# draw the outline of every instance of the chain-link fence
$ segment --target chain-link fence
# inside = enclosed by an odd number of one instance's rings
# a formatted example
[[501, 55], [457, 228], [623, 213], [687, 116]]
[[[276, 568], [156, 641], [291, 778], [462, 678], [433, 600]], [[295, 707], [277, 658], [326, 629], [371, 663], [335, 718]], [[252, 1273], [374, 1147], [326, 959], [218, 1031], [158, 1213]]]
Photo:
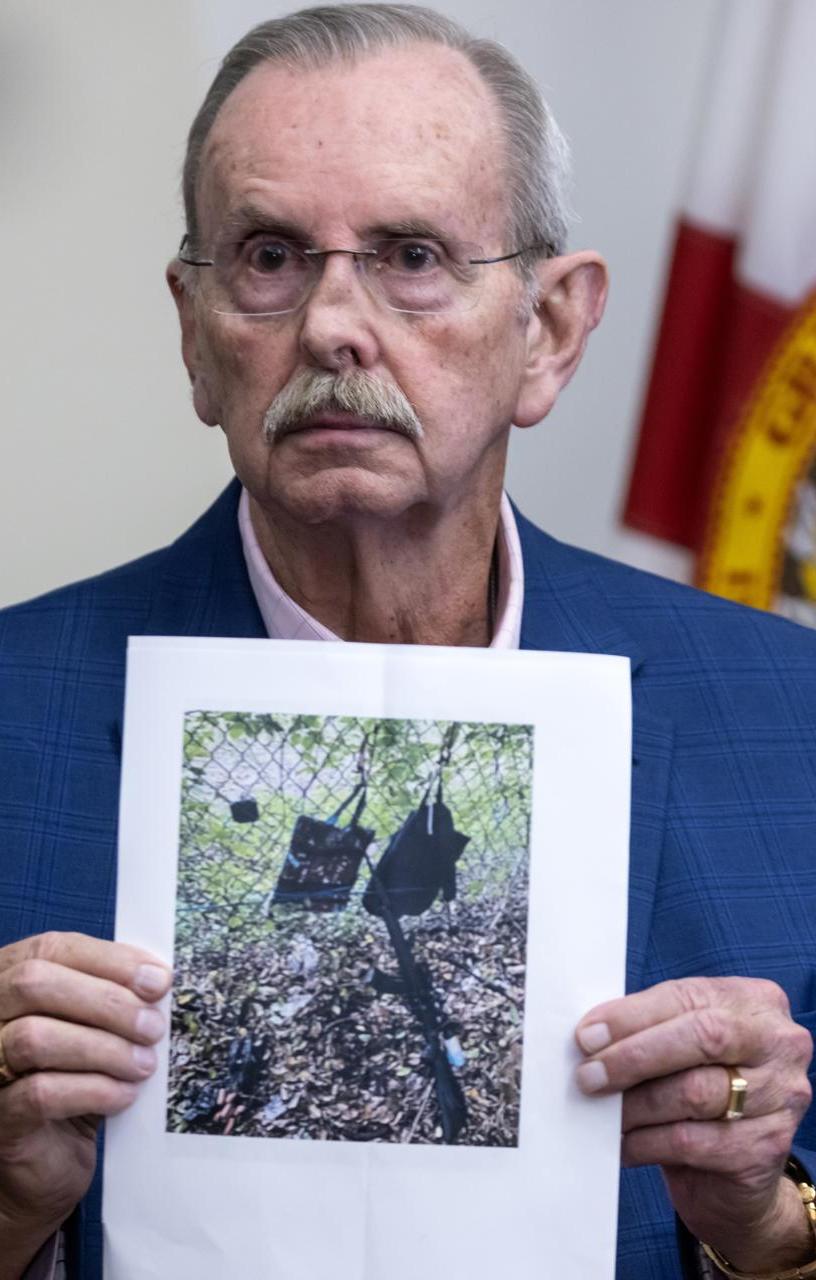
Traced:
[[[517, 1141], [526, 945], [527, 877], [533, 734], [530, 726], [199, 711], [186, 716], [181, 804], [174, 1011], [169, 1128], [184, 1131], [395, 1141], [451, 1141], [454, 1130], [468, 1143], [510, 1145]], [[407, 861], [413, 869], [423, 858], [429, 893], [394, 888]], [[452, 1126], [444, 1104], [444, 1092], [462, 1094], [464, 1121]], [[338, 842], [343, 845], [342, 886], [326, 878]], [[441, 842], [439, 815], [449, 814], [449, 843]], [[307, 875], [319, 864], [322, 889]], [[333, 841], [328, 856], [313, 845]], [[349, 830], [357, 843], [349, 855]]]

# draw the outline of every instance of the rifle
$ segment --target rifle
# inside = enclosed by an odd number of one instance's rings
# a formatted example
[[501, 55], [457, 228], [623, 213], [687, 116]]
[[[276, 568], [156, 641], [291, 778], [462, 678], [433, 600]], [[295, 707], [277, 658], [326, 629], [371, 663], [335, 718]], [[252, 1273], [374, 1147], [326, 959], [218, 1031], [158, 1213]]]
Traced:
[[377, 913], [385, 922], [395, 953], [400, 974], [400, 980], [375, 971], [375, 985], [379, 991], [401, 995], [421, 1027], [426, 1044], [425, 1057], [430, 1066], [441, 1120], [444, 1142], [452, 1145], [467, 1121], [467, 1107], [462, 1089], [452, 1070], [447, 1054], [441, 1042], [441, 1019], [437, 1001], [427, 967], [416, 961], [391, 904], [389, 895], [367, 853], [365, 857], [371, 874], [371, 882], [380, 908]]

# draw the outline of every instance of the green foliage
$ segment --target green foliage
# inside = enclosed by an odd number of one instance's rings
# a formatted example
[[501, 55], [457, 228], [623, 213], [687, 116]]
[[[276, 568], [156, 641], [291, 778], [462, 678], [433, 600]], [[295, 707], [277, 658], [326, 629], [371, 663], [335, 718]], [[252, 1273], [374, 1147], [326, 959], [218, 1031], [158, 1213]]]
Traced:
[[[376, 861], [391, 836], [438, 778], [440, 754], [452, 728], [448, 722], [197, 711], [187, 714], [185, 725], [178, 875], [177, 954], [209, 950], [228, 954], [233, 947], [276, 937], [281, 941], [303, 924], [302, 910], [291, 915], [277, 907], [270, 919], [267, 908], [285, 858], [294, 824], [300, 813], [327, 819], [351, 793], [365, 768], [368, 800], [361, 821], [377, 833], [371, 857]], [[526, 869], [531, 799], [532, 727], [525, 725], [463, 723], [457, 725], [449, 760], [442, 772], [444, 800], [451, 808], [457, 828], [471, 837], [458, 869], [458, 898], [464, 902], [500, 903]], [[331, 927], [347, 937], [367, 926], [367, 918], [354, 897], [348, 909], [334, 916], [319, 916], [321, 928]], [[257, 822], [236, 822], [230, 805], [251, 797], [258, 806]], [[351, 820], [352, 806], [343, 812], [342, 824]], [[356, 889], [364, 888], [364, 872]]]

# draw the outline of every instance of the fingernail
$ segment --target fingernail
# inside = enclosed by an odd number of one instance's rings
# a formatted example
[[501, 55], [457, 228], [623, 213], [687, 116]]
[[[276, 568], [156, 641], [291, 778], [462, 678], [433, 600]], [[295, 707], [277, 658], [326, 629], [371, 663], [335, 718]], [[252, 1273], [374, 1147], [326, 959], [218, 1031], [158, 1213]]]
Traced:
[[151, 1047], [137, 1046], [132, 1047], [132, 1056], [134, 1063], [139, 1070], [145, 1073], [152, 1072], [155, 1068], [157, 1060], [155, 1051]]
[[136, 1015], [135, 1024], [137, 1033], [146, 1038], [152, 1040], [158, 1039], [164, 1031], [165, 1024], [164, 1019], [160, 1012], [155, 1009], [143, 1009]]
[[601, 1050], [609, 1045], [611, 1041], [611, 1035], [607, 1024], [602, 1022], [587, 1025], [576, 1034], [580, 1046], [584, 1052], [591, 1055]]
[[167, 989], [169, 974], [166, 969], [153, 964], [146, 963], [138, 967], [134, 979], [134, 986], [148, 996], [161, 995]]
[[586, 1093], [594, 1093], [608, 1086], [608, 1074], [604, 1063], [600, 1061], [592, 1061], [581, 1065], [576, 1069], [576, 1077], [579, 1088]]

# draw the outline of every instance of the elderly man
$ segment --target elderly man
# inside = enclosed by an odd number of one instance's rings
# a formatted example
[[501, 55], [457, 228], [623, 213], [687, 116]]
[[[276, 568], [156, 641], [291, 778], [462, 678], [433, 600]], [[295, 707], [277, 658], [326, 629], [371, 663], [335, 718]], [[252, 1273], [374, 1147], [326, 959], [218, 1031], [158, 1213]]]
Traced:
[[[126, 1108], [153, 1069], [169, 972], [152, 957], [110, 938], [123, 667], [127, 634], [167, 632], [608, 651], [633, 658], [635, 717], [629, 995], [585, 1014], [577, 1029], [580, 1086], [589, 1093], [623, 1092], [623, 1165], [618, 1276], [623, 1280], [680, 1276], [675, 1211], [687, 1260], [727, 1275], [816, 1275], [816, 1238], [807, 1207], [807, 1145], [816, 1146], [811, 1119], [800, 1129], [799, 1166], [785, 1164], [809, 1102], [814, 942], [816, 786], [812, 762], [816, 644], [810, 634], [554, 543], [515, 513], [501, 492], [510, 423], [528, 428], [544, 417], [573, 372], [604, 305], [606, 269], [595, 252], [566, 253], [562, 191], [564, 144], [529, 79], [506, 52], [422, 8], [378, 5], [317, 9], [260, 26], [229, 53], [193, 125], [185, 171], [187, 236], [167, 275], [180, 316], [183, 353], [199, 418], [224, 430], [238, 480], [174, 546], [102, 577], [8, 611], [0, 619], [0, 821], [0, 1198], [0, 1279], [33, 1273], [64, 1226], [70, 1277], [100, 1274], [98, 1196], [93, 1188], [96, 1120]], [[592, 1153], [586, 1153], [590, 1221]]]

